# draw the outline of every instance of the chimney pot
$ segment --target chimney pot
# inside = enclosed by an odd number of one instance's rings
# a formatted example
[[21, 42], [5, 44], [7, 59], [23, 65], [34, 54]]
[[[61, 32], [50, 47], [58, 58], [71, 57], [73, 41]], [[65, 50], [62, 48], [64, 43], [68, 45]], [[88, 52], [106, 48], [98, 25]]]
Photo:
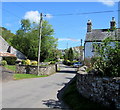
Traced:
[[110, 29], [114, 30], [116, 27], [116, 22], [114, 17], [112, 17], [112, 20], [110, 22]]
[[88, 20], [87, 25], [87, 32], [91, 32], [92, 30], [92, 24], [91, 20]]

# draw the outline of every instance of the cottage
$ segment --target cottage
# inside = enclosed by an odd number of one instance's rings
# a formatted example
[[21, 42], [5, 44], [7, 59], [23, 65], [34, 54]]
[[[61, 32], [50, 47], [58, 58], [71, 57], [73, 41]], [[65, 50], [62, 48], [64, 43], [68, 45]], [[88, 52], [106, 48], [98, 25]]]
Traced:
[[92, 29], [92, 24], [91, 20], [88, 20], [87, 25], [87, 30], [84, 46], [84, 58], [90, 58], [94, 56], [95, 54], [95, 49], [93, 44], [96, 43], [97, 43], [99, 47], [101, 43], [105, 38], [110, 37], [112, 37], [113, 41], [112, 43], [114, 44], [114, 41], [120, 41], [120, 28], [116, 28], [116, 22], [114, 17], [112, 17], [112, 20], [110, 22], [110, 28], [106, 29]]
[[17, 57], [17, 59], [26, 59], [25, 55], [23, 54], [22, 53], [11, 46], [1, 37], [3, 36], [0, 36], [0, 61], [1, 61], [3, 57]]

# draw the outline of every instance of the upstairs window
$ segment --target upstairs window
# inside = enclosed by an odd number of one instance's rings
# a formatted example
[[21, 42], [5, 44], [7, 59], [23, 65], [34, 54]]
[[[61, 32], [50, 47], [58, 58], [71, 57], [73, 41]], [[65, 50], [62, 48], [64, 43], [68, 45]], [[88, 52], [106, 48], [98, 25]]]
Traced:
[[93, 43], [92, 46], [92, 52], [96, 52], [97, 48], [100, 48], [101, 47], [101, 43]]
[[7, 50], [8, 53], [11, 53], [11, 46], [9, 46]]

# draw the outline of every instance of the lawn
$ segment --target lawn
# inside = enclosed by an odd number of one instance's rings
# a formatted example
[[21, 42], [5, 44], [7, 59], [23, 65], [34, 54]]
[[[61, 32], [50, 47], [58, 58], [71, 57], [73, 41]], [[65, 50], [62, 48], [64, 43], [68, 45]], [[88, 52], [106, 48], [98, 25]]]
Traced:
[[14, 74], [14, 79], [17, 80], [22, 79], [33, 78], [46, 77], [49, 75], [43, 75], [39, 76], [32, 74]]
[[65, 103], [73, 110], [110, 110], [110, 109], [105, 107], [100, 104], [93, 102], [88, 99], [85, 98], [78, 93], [76, 86], [76, 78], [67, 88], [64, 93], [62, 98]]
[[5, 65], [4, 67], [15, 72], [16, 68], [16, 66], [14, 65]]
[[[43, 75], [39, 76], [32, 74], [14, 74], [13, 76], [15, 80], [23, 79], [34, 78], [47, 77], [49, 75]], [[16, 70], [16, 66], [14, 65], [5, 65], [4, 67], [10, 70], [15, 72]]]

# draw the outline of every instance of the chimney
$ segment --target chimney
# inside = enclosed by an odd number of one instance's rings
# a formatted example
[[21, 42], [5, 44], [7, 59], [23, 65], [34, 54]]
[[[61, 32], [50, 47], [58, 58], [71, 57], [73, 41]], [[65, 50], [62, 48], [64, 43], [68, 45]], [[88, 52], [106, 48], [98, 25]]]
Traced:
[[110, 29], [114, 30], [116, 27], [116, 22], [114, 17], [112, 17], [112, 20], [110, 22]]
[[91, 20], [88, 20], [87, 25], [87, 32], [91, 32], [92, 30], [92, 24]]

